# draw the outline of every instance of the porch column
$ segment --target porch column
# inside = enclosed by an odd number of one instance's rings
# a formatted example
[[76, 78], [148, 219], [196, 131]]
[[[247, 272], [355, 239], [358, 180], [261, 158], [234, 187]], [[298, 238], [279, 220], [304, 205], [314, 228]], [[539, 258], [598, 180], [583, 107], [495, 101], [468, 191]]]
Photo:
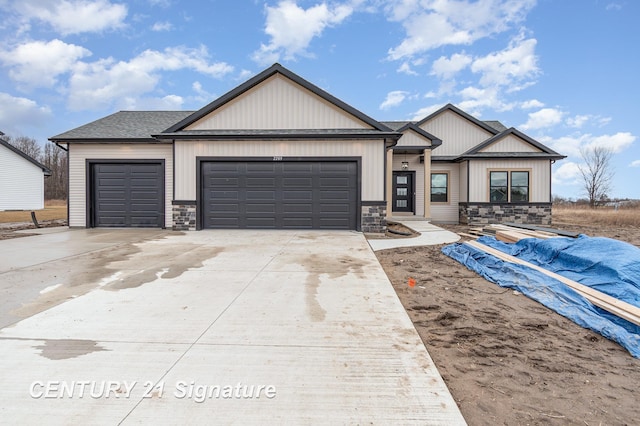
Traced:
[[386, 174], [385, 178], [386, 190], [386, 205], [387, 207], [386, 212], [387, 218], [392, 217], [393, 207], [393, 196], [392, 192], [393, 186], [393, 149], [388, 149], [386, 153]]
[[430, 202], [431, 194], [431, 149], [423, 149], [424, 161], [424, 218], [431, 220], [431, 200]]

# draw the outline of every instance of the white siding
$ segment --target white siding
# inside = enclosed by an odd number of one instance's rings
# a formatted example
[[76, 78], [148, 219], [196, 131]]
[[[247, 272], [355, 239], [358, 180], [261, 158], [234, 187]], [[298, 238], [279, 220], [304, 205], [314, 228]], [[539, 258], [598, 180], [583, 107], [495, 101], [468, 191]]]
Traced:
[[[412, 154], [395, 154], [393, 160], [393, 171], [414, 171], [415, 173], [414, 189], [415, 193], [415, 200], [414, 207], [416, 216], [424, 216], [425, 187], [424, 180], [424, 164], [419, 161], [420, 155]], [[407, 170], [402, 170], [402, 161], [406, 161], [410, 164]]]
[[480, 152], [542, 152], [541, 150], [525, 141], [513, 135], [509, 135], [503, 138], [480, 150]]
[[186, 130], [238, 129], [352, 129], [372, 128], [363, 122], [313, 93], [288, 79], [277, 74], [224, 105], [186, 128]]
[[412, 130], [409, 130], [404, 132], [401, 138], [397, 141], [397, 146], [431, 146], [431, 142], [423, 137]]
[[476, 146], [494, 135], [452, 111], [447, 110], [425, 123], [420, 127], [442, 140], [442, 145], [434, 149], [432, 156], [444, 156], [459, 155]]
[[530, 172], [530, 202], [550, 202], [551, 198], [550, 193], [550, 184], [551, 180], [549, 160], [487, 160], [485, 161], [475, 161], [471, 162], [470, 173], [470, 190], [469, 192], [470, 202], [489, 202], [489, 171], [516, 171], [521, 170]]
[[0, 146], [0, 211], [5, 210], [39, 210], [44, 208], [44, 174], [42, 169], [4, 146]]
[[134, 160], [140, 159], [151, 160], [165, 160], [165, 226], [169, 228], [172, 226], [173, 175], [173, 168], [172, 145], [162, 144], [69, 144], [69, 166], [70, 170], [69, 183], [69, 226], [74, 227], [86, 227], [86, 159], [101, 160], [105, 159]]
[[467, 170], [469, 162], [465, 161], [459, 164], [460, 187], [459, 185], [460, 202], [465, 202], [469, 200], [467, 200], [468, 186], [468, 180], [467, 176], [468, 174]]
[[175, 199], [182, 200], [196, 200], [197, 176], [197, 157], [343, 157], [361, 157], [361, 174], [362, 178], [361, 191], [361, 197], [363, 201], [379, 201], [384, 200], [384, 169], [385, 153], [383, 141], [302, 141], [294, 140], [292, 141], [218, 141], [212, 142], [200, 141], [177, 141], [175, 148], [175, 160], [179, 166], [176, 170], [176, 190]]
[[449, 176], [449, 199], [448, 203], [431, 203], [431, 218], [433, 222], [457, 223], [459, 219], [458, 206], [460, 199], [460, 184], [459, 165], [454, 163], [440, 163], [436, 162], [431, 164], [431, 173], [447, 172]]

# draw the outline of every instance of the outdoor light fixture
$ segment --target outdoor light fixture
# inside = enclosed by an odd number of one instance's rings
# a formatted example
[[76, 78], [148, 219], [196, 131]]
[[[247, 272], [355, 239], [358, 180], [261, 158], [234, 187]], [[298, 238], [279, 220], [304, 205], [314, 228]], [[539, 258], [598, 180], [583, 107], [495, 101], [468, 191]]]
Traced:
[[409, 163], [407, 161], [403, 161], [402, 164], [402, 170], [407, 170], [409, 166]]

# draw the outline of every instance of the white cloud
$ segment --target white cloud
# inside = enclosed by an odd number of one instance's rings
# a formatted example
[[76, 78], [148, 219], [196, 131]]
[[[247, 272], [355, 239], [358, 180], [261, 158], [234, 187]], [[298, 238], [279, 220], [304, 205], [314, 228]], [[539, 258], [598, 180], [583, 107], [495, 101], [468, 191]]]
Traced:
[[44, 106], [40, 106], [33, 100], [22, 97], [15, 97], [9, 94], [0, 92], [0, 128], [7, 134], [17, 135], [23, 134], [25, 128], [32, 127], [39, 127], [52, 117], [52, 113], [49, 107]]
[[578, 164], [574, 162], [563, 162], [553, 173], [552, 179], [552, 183], [561, 185], [564, 184], [578, 184], [582, 179]]
[[78, 63], [70, 80], [69, 93], [69, 102], [70, 108], [75, 110], [90, 109], [99, 109], [109, 106], [117, 99], [136, 98], [143, 94], [153, 91], [161, 79], [160, 71], [175, 71], [185, 69], [189, 69], [215, 78], [219, 78], [233, 71], [233, 67], [223, 62], [211, 63], [207, 61], [208, 53], [206, 48], [193, 49], [182, 47], [171, 47], [161, 52], [148, 49], [129, 61], [116, 61], [112, 58], [102, 59], [92, 63]]
[[294, 0], [282, 0], [274, 7], [266, 6], [267, 15], [265, 32], [272, 40], [267, 44], [261, 44], [261, 48], [253, 53], [253, 60], [261, 64], [267, 64], [278, 61], [281, 56], [288, 60], [295, 59], [297, 55], [310, 56], [307, 49], [314, 37], [319, 37], [326, 28], [339, 24], [353, 13], [353, 7], [347, 4], [327, 5], [327, 3], [321, 3], [306, 9], [298, 6]]
[[589, 148], [600, 146], [610, 149], [614, 154], [620, 153], [621, 152], [633, 144], [637, 137], [628, 132], [619, 132], [612, 135], [604, 135], [593, 137], [589, 142], [586, 147]]
[[606, 125], [611, 121], [611, 117], [605, 117], [590, 115], [575, 115], [577, 116], [567, 118], [566, 122], [567, 126], [577, 128], [581, 128], [588, 123], [595, 126], [602, 127]]
[[636, 160], [632, 162], [631, 161], [630, 167], [640, 167], [640, 160]]
[[388, 93], [385, 100], [379, 107], [382, 110], [387, 110], [393, 107], [399, 106], [407, 97], [409, 94], [409, 92], [401, 91], [393, 91]]
[[173, 30], [173, 26], [170, 22], [166, 21], [164, 22], [158, 22], [154, 23], [151, 29], [156, 32], [169, 31]]
[[176, 95], [168, 95], [163, 97], [152, 97], [148, 98], [142, 97], [126, 97], [117, 101], [117, 109], [124, 110], [181, 110], [185, 100], [180, 96]]
[[444, 104], [439, 104], [437, 105], [433, 105], [426, 107], [422, 108], [415, 112], [411, 118], [412, 121], [419, 121], [423, 119], [444, 106]]
[[412, 69], [410, 63], [408, 62], [403, 62], [397, 70], [397, 72], [404, 73], [404, 74], [417, 76], [418, 74], [417, 72]]
[[120, 28], [124, 26], [124, 21], [128, 12], [126, 5], [113, 3], [107, 0], [23, 0], [16, 2], [13, 6], [23, 19], [28, 22], [34, 20], [49, 24], [55, 30], [63, 35], [77, 34], [87, 32], [101, 32], [107, 30]]
[[442, 56], [433, 62], [432, 66], [431, 75], [435, 75], [440, 78], [449, 79], [472, 63], [472, 57], [463, 53], [456, 53], [449, 58]]
[[92, 55], [90, 51], [80, 46], [65, 43], [57, 39], [48, 42], [36, 41], [22, 44], [9, 51], [0, 51], [0, 60], [6, 65], [11, 67], [9, 74], [12, 79], [30, 88], [35, 87], [50, 87], [56, 84], [59, 75], [69, 72], [80, 58]]
[[555, 108], [544, 108], [528, 114], [528, 121], [520, 126], [521, 129], [526, 130], [532, 130], [551, 127], [556, 125], [562, 122], [562, 119], [565, 113]]
[[604, 147], [610, 149], [614, 154], [618, 154], [631, 146], [637, 138], [629, 132], [619, 132], [612, 135], [599, 135], [595, 136], [591, 134], [579, 134], [566, 136], [558, 138], [542, 137], [537, 138], [539, 141], [555, 150], [561, 154], [576, 158], [581, 158], [581, 149], [589, 149], [598, 146]]
[[465, 111], [477, 117], [481, 117], [483, 109], [489, 108], [499, 112], [512, 110], [516, 105], [512, 103], [506, 103], [500, 99], [500, 92], [498, 88], [494, 87], [480, 88], [469, 86], [459, 92], [459, 93], [463, 100], [459, 104], [458, 106]]
[[537, 63], [537, 58], [535, 54], [535, 49], [537, 42], [535, 39], [525, 39], [520, 35], [509, 42], [509, 46], [505, 49], [475, 60], [471, 66], [471, 70], [475, 73], [481, 73], [480, 84], [484, 86], [504, 86], [510, 92], [518, 91], [532, 84], [534, 78], [540, 73]]
[[531, 8], [535, 5], [536, 0], [480, 0], [476, 1], [460, 0], [453, 1], [431, 0], [396, 0], [391, 2], [385, 7], [390, 20], [401, 22], [406, 33], [405, 39], [397, 46], [388, 51], [389, 59], [396, 60], [413, 56], [446, 45], [470, 45], [478, 39], [503, 32], [522, 22]]
[[524, 110], [529, 109], [540, 108], [544, 107], [544, 103], [541, 102], [536, 99], [532, 99], [532, 100], [525, 101], [520, 104], [520, 108]]

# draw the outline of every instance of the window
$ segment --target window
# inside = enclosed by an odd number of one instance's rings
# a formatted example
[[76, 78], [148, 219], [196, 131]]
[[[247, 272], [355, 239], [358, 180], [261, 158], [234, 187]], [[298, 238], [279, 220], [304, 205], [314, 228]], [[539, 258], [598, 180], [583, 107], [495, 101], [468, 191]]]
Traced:
[[503, 203], [514, 202], [529, 202], [529, 171], [490, 171], [490, 202]]
[[529, 172], [523, 171], [512, 171], [511, 174], [511, 202], [529, 202]]
[[431, 202], [448, 202], [448, 173], [431, 173]]
[[505, 171], [498, 172], [490, 172], [490, 202], [508, 202], [508, 173]]

